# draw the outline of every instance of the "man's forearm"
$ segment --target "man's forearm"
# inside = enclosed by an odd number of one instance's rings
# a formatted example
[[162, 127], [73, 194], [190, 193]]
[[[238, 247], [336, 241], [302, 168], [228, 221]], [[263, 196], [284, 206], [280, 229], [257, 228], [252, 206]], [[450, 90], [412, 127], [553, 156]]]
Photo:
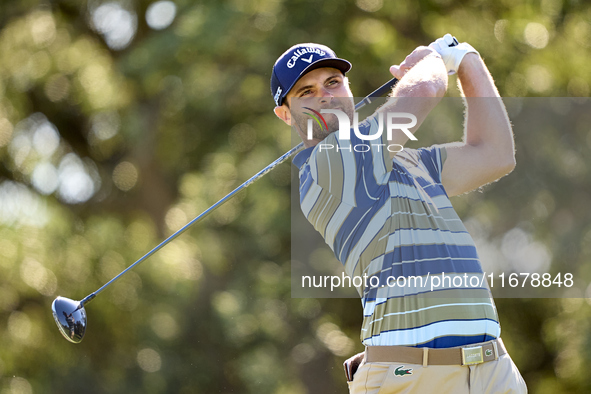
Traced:
[[[379, 111], [410, 113], [417, 117], [417, 122], [415, 126], [409, 129], [411, 133], [415, 133], [431, 110], [433, 109], [444, 95], [447, 89], [447, 75], [444, 63], [439, 56], [435, 54], [431, 54], [426, 56], [421, 60], [410, 68], [400, 79], [393, 91], [393, 95], [394, 99], [390, 99]], [[403, 145], [407, 142], [408, 138], [404, 133], [394, 133], [389, 143]], [[391, 152], [391, 157], [395, 154]]]
[[448, 80], [445, 66], [440, 56], [434, 53], [425, 57], [408, 71], [401, 79], [394, 89], [393, 94], [394, 97], [443, 97], [447, 89], [447, 82]]
[[458, 71], [459, 82], [463, 94], [466, 98], [467, 112], [465, 135], [465, 143], [474, 146], [480, 146], [489, 154], [494, 154], [500, 166], [514, 167], [514, 147], [512, 129], [503, 103], [495, 86], [492, 78], [485, 64], [477, 54], [469, 53], [464, 57]]

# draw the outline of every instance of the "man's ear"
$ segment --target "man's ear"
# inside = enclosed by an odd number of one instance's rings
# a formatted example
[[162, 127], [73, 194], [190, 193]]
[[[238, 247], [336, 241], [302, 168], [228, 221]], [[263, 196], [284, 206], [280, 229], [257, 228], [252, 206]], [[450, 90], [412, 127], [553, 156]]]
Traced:
[[286, 124], [291, 126], [291, 113], [289, 108], [284, 104], [280, 106], [276, 106], [274, 109], [274, 112], [276, 115], [278, 117], [286, 123]]

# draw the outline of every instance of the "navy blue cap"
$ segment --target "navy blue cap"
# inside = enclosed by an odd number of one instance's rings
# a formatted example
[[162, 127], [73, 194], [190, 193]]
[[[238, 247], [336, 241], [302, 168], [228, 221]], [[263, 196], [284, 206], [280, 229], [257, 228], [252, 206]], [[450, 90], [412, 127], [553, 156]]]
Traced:
[[301, 76], [308, 72], [317, 68], [326, 67], [332, 67], [340, 70], [344, 74], [350, 70], [352, 66], [351, 63], [346, 60], [338, 58], [335, 53], [328, 47], [323, 45], [311, 43], [296, 44], [290, 48], [279, 57], [273, 67], [271, 82], [271, 91], [274, 100], [277, 106], [282, 105], [285, 97]]

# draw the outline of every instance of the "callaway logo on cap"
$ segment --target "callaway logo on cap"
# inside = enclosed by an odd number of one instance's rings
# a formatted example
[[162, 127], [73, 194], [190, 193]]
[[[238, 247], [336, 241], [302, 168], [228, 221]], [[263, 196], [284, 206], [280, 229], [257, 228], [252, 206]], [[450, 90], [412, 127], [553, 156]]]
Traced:
[[277, 60], [273, 68], [271, 80], [271, 92], [276, 105], [281, 106], [285, 97], [301, 76], [314, 69], [322, 67], [332, 67], [338, 69], [344, 73], [348, 72], [351, 68], [351, 64], [346, 60], [338, 58], [334, 52], [326, 46], [312, 43], [304, 43], [295, 45], [282, 54]]

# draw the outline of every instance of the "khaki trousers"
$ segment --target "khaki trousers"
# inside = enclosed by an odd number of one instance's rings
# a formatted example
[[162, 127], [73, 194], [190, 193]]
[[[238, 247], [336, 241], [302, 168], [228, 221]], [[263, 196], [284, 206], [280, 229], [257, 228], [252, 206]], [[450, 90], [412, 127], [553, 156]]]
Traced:
[[470, 366], [452, 365], [430, 365], [425, 367], [420, 364], [410, 364], [375, 362], [362, 364], [356, 372], [352, 382], [349, 382], [349, 389], [351, 394], [428, 394], [433, 393], [442, 394], [446, 393], [455, 394], [527, 394], [527, 387], [517, 368], [507, 353], [496, 360]]

